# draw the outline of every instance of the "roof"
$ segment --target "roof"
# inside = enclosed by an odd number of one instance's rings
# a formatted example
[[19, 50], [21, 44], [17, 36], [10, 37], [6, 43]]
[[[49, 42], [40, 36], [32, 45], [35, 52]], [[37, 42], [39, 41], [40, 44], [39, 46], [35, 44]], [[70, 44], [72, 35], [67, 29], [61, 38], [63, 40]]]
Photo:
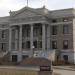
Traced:
[[22, 61], [20, 65], [24, 65], [33, 66], [51, 66], [51, 61], [45, 58], [35, 57], [31, 58], [27, 58]]
[[62, 17], [70, 17], [74, 16], [73, 11], [75, 9], [71, 8], [67, 8], [69, 9], [63, 9], [50, 11], [50, 13], [53, 18]]
[[[56, 18], [67, 17], [71, 17], [75, 16], [75, 9], [71, 8], [67, 9], [55, 10], [51, 11], [53, 10], [49, 10], [44, 7], [40, 8], [36, 8], [35, 10], [35, 8], [25, 7], [17, 11], [10, 11], [10, 15], [10, 16], [5, 16], [7, 17], [0, 17], [0, 23], [9, 23], [10, 21], [10, 17], [11, 16], [15, 17], [13, 16], [19, 15], [18, 18], [22, 18], [20, 17], [24, 18], [27, 17], [25, 18], [30, 17], [42, 16], [50, 18]], [[23, 13], [23, 14], [22, 15], [22, 13]], [[12, 17], [11, 17], [11, 18], [12, 18]]]
[[48, 9], [44, 8], [46, 7], [40, 8], [38, 8], [34, 9], [36, 8], [25, 7], [17, 11], [12, 11], [9, 13], [13, 16], [14, 16], [26, 10], [32, 11], [33, 12], [39, 15], [43, 15], [48, 14]]
[[0, 17], [0, 23], [9, 23], [9, 16], [5, 16], [7, 17]]
[[74, 16], [73, 12], [74, 8], [63, 9], [57, 10], [49, 10], [44, 7], [40, 8], [36, 8], [35, 10], [35, 8], [25, 7], [17, 11], [14, 11], [10, 12], [14, 15], [15, 15], [24, 11], [27, 10], [31, 11], [39, 15], [46, 15], [47, 17], [51, 17], [55, 18], [60, 17], [69, 17]]

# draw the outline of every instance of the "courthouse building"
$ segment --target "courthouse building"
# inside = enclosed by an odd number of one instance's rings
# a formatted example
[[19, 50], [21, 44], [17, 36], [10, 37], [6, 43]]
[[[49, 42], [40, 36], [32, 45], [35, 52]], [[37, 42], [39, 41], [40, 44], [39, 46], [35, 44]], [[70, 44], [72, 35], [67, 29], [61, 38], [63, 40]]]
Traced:
[[[75, 9], [71, 8], [67, 9], [55, 10], [49, 10], [44, 7], [35, 9], [33, 8], [27, 7], [25, 7], [17, 11], [10, 11], [10, 16], [4, 17], [0, 17], [0, 54], [4, 56], [6, 54], [9, 52], [10, 54], [10, 58], [9, 60], [13, 62], [16, 61], [18, 62], [24, 59], [25, 58], [34, 56], [38, 57], [40, 56], [44, 56], [44, 55], [46, 51], [49, 52], [53, 50], [55, 50], [57, 54], [56, 53], [57, 57], [56, 58], [58, 59], [67, 61], [71, 63], [75, 63]], [[47, 54], [47, 52], [45, 56], [46, 58]]]

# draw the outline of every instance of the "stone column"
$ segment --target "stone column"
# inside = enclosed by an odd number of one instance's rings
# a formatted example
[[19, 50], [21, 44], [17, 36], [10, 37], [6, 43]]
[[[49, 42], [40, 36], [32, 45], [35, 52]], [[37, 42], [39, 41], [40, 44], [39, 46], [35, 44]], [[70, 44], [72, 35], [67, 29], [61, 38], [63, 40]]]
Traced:
[[15, 36], [15, 50], [18, 50], [18, 29], [16, 27]]
[[33, 47], [32, 49], [33, 45], [33, 24], [31, 24], [30, 31], [30, 42], [31, 54], [31, 58], [33, 55]]
[[22, 26], [21, 24], [19, 31], [19, 51], [22, 51]]
[[13, 50], [11, 49], [12, 47], [12, 28], [10, 26], [9, 31], [9, 51]]
[[45, 48], [46, 39], [44, 38], [46, 38], [45, 33], [46, 29], [45, 28], [45, 24], [42, 24], [42, 50], [45, 50], [46, 46]]
[[50, 25], [48, 25], [47, 28], [47, 50], [50, 50]]
[[[9, 52], [11, 52], [12, 48], [12, 28], [10, 26], [9, 31]], [[9, 61], [12, 61], [12, 57], [10, 53]]]
[[22, 51], [22, 25], [20, 25], [19, 32], [19, 51], [18, 58], [18, 62], [22, 60], [22, 53], [21, 55]]

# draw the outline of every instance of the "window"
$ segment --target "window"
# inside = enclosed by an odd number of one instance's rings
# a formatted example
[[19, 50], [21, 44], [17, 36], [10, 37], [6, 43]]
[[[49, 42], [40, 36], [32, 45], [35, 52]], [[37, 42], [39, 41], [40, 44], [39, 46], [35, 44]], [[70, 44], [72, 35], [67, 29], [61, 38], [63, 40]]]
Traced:
[[5, 30], [3, 30], [2, 33], [2, 38], [5, 38]]
[[29, 27], [26, 27], [26, 37], [29, 37], [30, 35], [30, 31]]
[[63, 18], [63, 22], [67, 22], [68, 20], [68, 18]]
[[15, 42], [12, 42], [12, 49], [15, 50]]
[[64, 55], [63, 58], [66, 64], [68, 64], [68, 55]]
[[37, 41], [34, 41], [34, 47], [37, 48]]
[[56, 35], [57, 33], [57, 26], [52, 26], [52, 35]]
[[4, 43], [3, 42], [1, 47], [2, 51], [6, 51], [6, 44]]
[[24, 59], [28, 58], [28, 55], [22, 55], [22, 59]]
[[68, 25], [64, 25], [63, 28], [63, 34], [68, 34], [69, 32], [69, 26]]
[[38, 29], [35, 25], [33, 35], [36, 36], [38, 36]]
[[42, 35], [42, 26], [39, 31], [40, 35]]
[[52, 23], [56, 23], [57, 21], [58, 20], [54, 19], [53, 18]]
[[38, 41], [38, 44], [39, 48], [42, 48], [42, 41]]
[[68, 49], [68, 40], [64, 40], [63, 43], [63, 49]]
[[23, 41], [22, 45], [22, 49], [25, 49], [25, 43]]
[[26, 48], [29, 49], [30, 47], [30, 41], [27, 41], [26, 44]]
[[57, 49], [57, 41], [52, 41], [52, 49]]

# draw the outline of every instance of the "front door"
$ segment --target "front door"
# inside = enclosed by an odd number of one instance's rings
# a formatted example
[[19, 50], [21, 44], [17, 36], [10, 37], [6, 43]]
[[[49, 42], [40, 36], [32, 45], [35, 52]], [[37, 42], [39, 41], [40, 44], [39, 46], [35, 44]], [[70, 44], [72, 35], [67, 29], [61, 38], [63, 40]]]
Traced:
[[17, 55], [12, 55], [12, 62], [17, 62], [17, 57], [18, 59]]

